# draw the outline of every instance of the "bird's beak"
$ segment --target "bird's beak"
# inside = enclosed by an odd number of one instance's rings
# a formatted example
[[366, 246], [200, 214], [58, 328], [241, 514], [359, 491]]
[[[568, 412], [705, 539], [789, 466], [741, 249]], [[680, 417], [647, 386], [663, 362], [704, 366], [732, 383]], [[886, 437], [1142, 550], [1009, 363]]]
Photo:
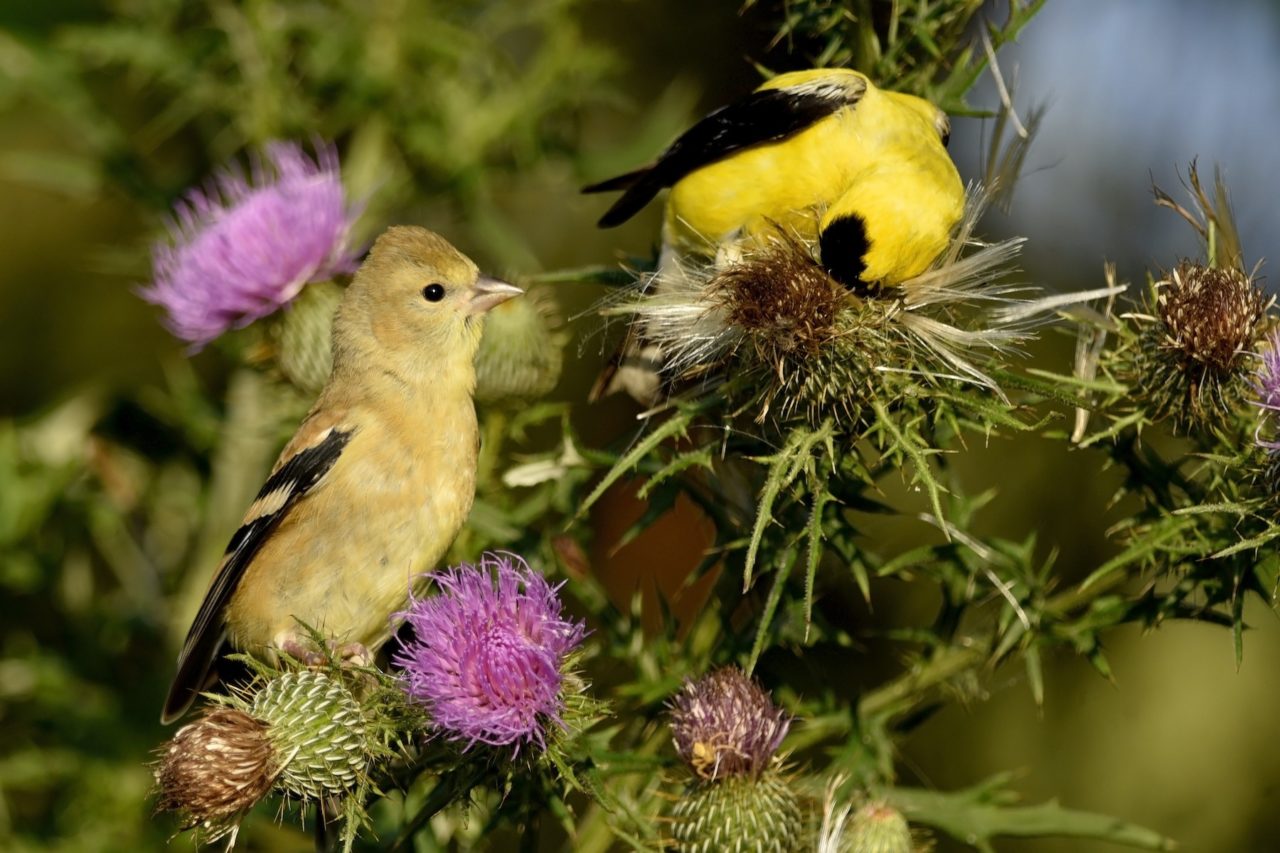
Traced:
[[500, 304], [524, 293], [521, 288], [495, 278], [481, 275], [473, 287], [467, 310], [468, 315], [480, 315]]

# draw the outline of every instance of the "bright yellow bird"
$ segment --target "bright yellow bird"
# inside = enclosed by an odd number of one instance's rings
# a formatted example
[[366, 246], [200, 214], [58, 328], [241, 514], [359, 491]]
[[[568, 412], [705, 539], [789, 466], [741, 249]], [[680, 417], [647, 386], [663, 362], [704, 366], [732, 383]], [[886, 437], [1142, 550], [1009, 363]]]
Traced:
[[166, 722], [179, 717], [215, 678], [214, 664], [229, 648], [258, 655], [307, 651], [299, 620], [348, 645], [351, 652], [365, 655], [390, 637], [390, 616], [405, 605], [413, 578], [436, 565], [465, 521], [473, 502], [479, 437], [472, 397], [475, 385], [474, 360], [487, 310], [523, 292], [512, 285], [479, 275], [476, 266], [441, 237], [420, 227], [395, 227], [380, 236], [343, 297], [333, 324], [333, 369], [327, 385], [285, 449], [229, 545], [184, 644], [161, 719]]
[[626, 189], [599, 224], [608, 228], [626, 221], [665, 188], [670, 188], [664, 219], [664, 249], [710, 257], [727, 242], [781, 226], [802, 239], [818, 241], [822, 263], [835, 278], [860, 294], [872, 286], [897, 284], [924, 271], [945, 248], [964, 208], [964, 187], [945, 146], [950, 127], [947, 115], [922, 98], [878, 89], [864, 74], [846, 69], [814, 69], [778, 75], [746, 97], [713, 112], [681, 136], [648, 167], [585, 188], [585, 193]]
[[[745, 97], [711, 113], [678, 138], [649, 166], [584, 188], [584, 192], [626, 190], [600, 220], [601, 228], [624, 223], [665, 188], [670, 188], [664, 216], [661, 270], [684, 256], [711, 258], [738, 241], [778, 227], [819, 247], [820, 260], [832, 277], [861, 296], [880, 286], [895, 285], [923, 272], [944, 251], [964, 209], [964, 187], [945, 147], [951, 126], [946, 114], [923, 98], [879, 89], [865, 75], [849, 69], [812, 69], [778, 75]], [[643, 330], [633, 330], [592, 391], [592, 399], [622, 389], [647, 406], [660, 397], [661, 350], [643, 340]]]

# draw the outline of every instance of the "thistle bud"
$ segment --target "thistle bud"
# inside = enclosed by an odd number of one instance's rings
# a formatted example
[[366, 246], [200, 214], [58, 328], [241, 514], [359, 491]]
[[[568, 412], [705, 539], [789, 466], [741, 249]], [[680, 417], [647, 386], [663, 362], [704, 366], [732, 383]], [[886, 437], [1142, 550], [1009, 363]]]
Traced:
[[332, 367], [331, 333], [334, 316], [343, 293], [343, 289], [333, 282], [319, 282], [305, 288], [284, 313], [277, 328], [278, 363], [281, 371], [292, 384], [304, 391], [314, 393], [322, 388], [329, 377]]
[[155, 769], [158, 792], [157, 810], [178, 812], [184, 829], [199, 827], [207, 831], [209, 841], [235, 831], [240, 816], [258, 802], [274, 785], [279, 755], [268, 737], [266, 724], [243, 711], [231, 708], [215, 708], [179, 730], [170, 742]]
[[1165, 335], [1163, 345], [1176, 350], [1189, 360], [1221, 372], [1231, 371], [1237, 355], [1249, 348], [1255, 339], [1260, 321], [1266, 309], [1266, 298], [1242, 271], [1234, 267], [1208, 267], [1198, 263], [1183, 260], [1159, 287], [1156, 307]]
[[802, 822], [798, 798], [774, 756], [792, 721], [786, 712], [774, 705], [768, 693], [736, 667], [725, 667], [687, 684], [672, 702], [671, 723], [676, 750], [696, 777], [677, 800], [672, 815], [674, 838], [681, 851], [790, 851], [800, 845]]
[[507, 399], [534, 399], [545, 395], [555, 387], [561, 374], [563, 339], [556, 329], [557, 304], [546, 291], [533, 291], [522, 299], [509, 301], [493, 309], [486, 318], [484, 332], [476, 358], [476, 400], [486, 402]]
[[732, 777], [716, 782], [697, 781], [677, 800], [672, 816], [675, 845], [685, 853], [714, 853], [721, 850], [730, 853], [787, 853], [803, 847], [803, 822], [798, 800], [786, 777], [774, 768], [755, 778], [746, 776]]
[[343, 683], [317, 670], [285, 673], [265, 683], [253, 698], [250, 713], [267, 727], [267, 736], [276, 752], [287, 759], [279, 773], [278, 786], [287, 793], [307, 800], [341, 794], [354, 788], [365, 773], [371, 751], [369, 730], [360, 705]]
[[927, 839], [918, 837], [912, 831], [905, 817], [895, 809], [882, 802], [870, 802], [860, 807], [853, 816], [848, 829], [844, 849], [849, 853], [921, 853], [931, 847]]

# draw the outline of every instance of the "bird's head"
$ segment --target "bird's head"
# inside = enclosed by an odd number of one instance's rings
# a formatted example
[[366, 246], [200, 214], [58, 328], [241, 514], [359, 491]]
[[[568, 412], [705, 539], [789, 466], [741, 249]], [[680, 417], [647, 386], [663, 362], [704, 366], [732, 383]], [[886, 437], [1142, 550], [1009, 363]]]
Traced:
[[440, 371], [462, 369], [469, 374], [481, 336], [483, 317], [488, 310], [524, 292], [518, 287], [481, 274], [475, 264], [439, 235], [418, 226], [394, 226], [382, 234], [357, 272], [339, 310], [334, 327], [335, 370], [358, 359], [362, 363], [370, 359], [408, 379], [427, 379]]
[[900, 105], [916, 115], [926, 124], [932, 126], [944, 147], [948, 145], [951, 129], [951, 123], [947, 114], [931, 102], [925, 99], [913, 95], [897, 92], [890, 92], [886, 91], [885, 94]]

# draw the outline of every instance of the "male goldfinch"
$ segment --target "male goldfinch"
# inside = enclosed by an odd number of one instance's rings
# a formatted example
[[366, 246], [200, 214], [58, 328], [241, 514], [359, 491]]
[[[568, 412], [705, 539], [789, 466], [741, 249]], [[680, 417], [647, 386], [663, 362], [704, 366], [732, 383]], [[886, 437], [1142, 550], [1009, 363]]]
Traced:
[[439, 562], [472, 508], [479, 436], [473, 401], [475, 359], [485, 311], [523, 292], [515, 286], [479, 275], [475, 264], [435, 233], [416, 227], [394, 227], [379, 237], [342, 299], [333, 324], [333, 369], [327, 384], [281, 456], [232, 539], [183, 646], [161, 719], [167, 722], [181, 715], [211, 682], [213, 664], [229, 648], [257, 655], [305, 649], [304, 622], [356, 650], [370, 651], [390, 637], [390, 616], [406, 603], [413, 579]]
[[[922, 98], [878, 89], [865, 75], [849, 69], [812, 69], [777, 75], [749, 95], [709, 114], [677, 139], [652, 165], [584, 188], [584, 192], [626, 190], [600, 220], [601, 227], [614, 227], [630, 218], [665, 188], [670, 188], [664, 216], [662, 270], [683, 257], [715, 258], [718, 252], [732, 257], [732, 243], [777, 227], [819, 247], [820, 260], [832, 276], [859, 295], [881, 285], [895, 285], [924, 271], [946, 246], [964, 208], [964, 187], [945, 146], [950, 124], [946, 114]], [[646, 393], [656, 385], [643, 378], [662, 357], [632, 342], [621, 370], [636, 372]]]

